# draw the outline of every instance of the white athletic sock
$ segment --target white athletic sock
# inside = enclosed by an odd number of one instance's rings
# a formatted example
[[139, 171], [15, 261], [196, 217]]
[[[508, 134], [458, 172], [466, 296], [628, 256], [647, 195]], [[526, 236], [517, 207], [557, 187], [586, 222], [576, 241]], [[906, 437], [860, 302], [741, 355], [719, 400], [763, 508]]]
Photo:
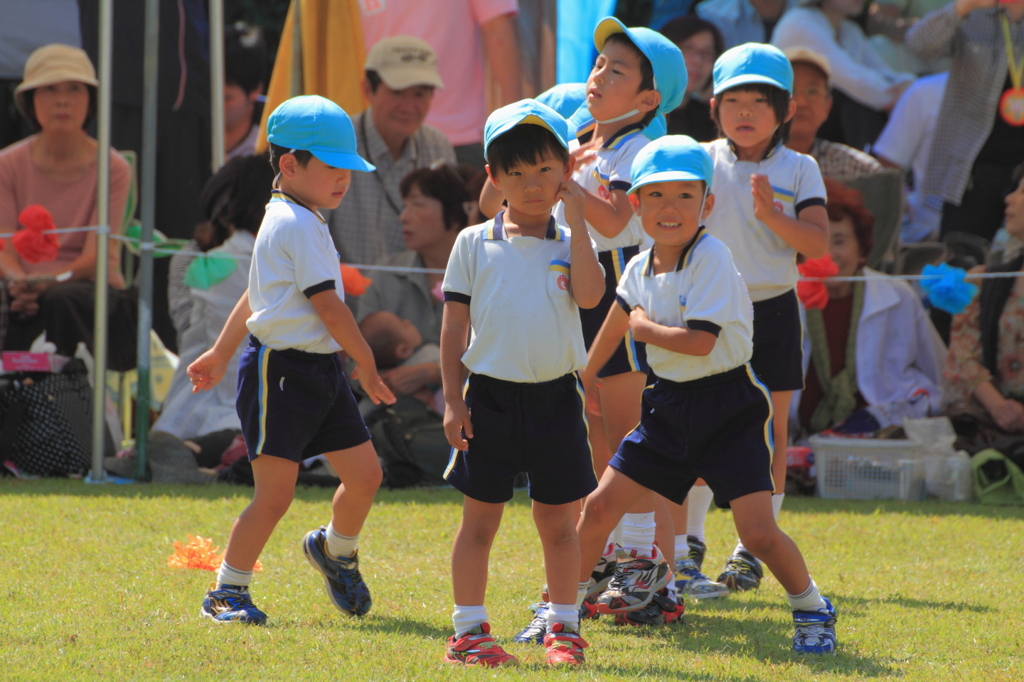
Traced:
[[579, 629], [579, 615], [578, 608], [571, 604], [557, 604], [549, 602], [546, 615], [547, 627], [549, 633], [555, 623], [561, 623], [571, 628], [578, 633]]
[[347, 536], [339, 534], [334, 529], [332, 524], [328, 524], [326, 531], [326, 542], [328, 553], [333, 557], [351, 557], [357, 549], [358, 535], [354, 536]]
[[578, 611], [582, 604], [590, 587], [592, 580], [578, 583], [578, 589], [575, 606]]
[[222, 562], [218, 570], [217, 577], [217, 584], [218, 588], [227, 585], [246, 587], [250, 585], [253, 575], [253, 571], [241, 571], [232, 567], [225, 562]]
[[815, 611], [821, 609], [825, 609], [826, 605], [819, 592], [815, 583], [812, 578], [807, 589], [799, 595], [792, 595], [787, 593], [787, 597], [791, 606], [792, 610]]
[[689, 548], [686, 534], [679, 535], [675, 535], [675, 562], [677, 563], [687, 557], [689, 552]]
[[622, 548], [627, 552], [632, 553], [636, 556], [641, 555], [647, 557], [653, 556], [653, 546], [656, 531], [655, 516], [654, 512], [642, 513], [624, 514], [622, 525]]
[[[622, 517], [608, 537], [608, 542], [616, 547], [621, 547], [623, 542], [623, 526], [625, 517]], [[613, 551], [614, 553], [614, 546]]]
[[713, 493], [709, 486], [700, 486], [694, 485], [688, 493], [687, 524], [687, 535], [693, 536], [705, 543], [705, 520], [710, 506], [713, 500]]
[[456, 634], [456, 638], [460, 637], [479, 625], [488, 622], [488, 617], [486, 607], [482, 605], [474, 606], [465, 606], [456, 604], [452, 615], [453, 623]]
[[[773, 494], [771, 502], [772, 502], [773, 517], [777, 520], [782, 507], [785, 494], [781, 493], [782, 494]], [[734, 554], [740, 551], [745, 551], [751, 554], [753, 554], [743, 546], [743, 544], [740, 540], [734, 550]]]

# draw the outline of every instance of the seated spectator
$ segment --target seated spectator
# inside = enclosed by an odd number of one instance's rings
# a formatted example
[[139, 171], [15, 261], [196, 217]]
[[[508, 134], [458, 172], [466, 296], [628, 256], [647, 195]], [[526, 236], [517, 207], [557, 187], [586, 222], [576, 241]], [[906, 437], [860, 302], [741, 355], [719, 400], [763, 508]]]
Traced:
[[440, 160], [455, 163], [455, 153], [451, 144], [440, 130], [424, 123], [431, 106], [435, 88], [444, 87], [437, 69], [437, 59], [430, 45], [421, 39], [405, 36], [395, 36], [376, 43], [367, 55], [363, 91], [370, 104], [368, 109], [352, 117], [360, 155], [377, 167], [372, 173], [354, 173], [345, 201], [328, 216], [332, 236], [344, 263], [375, 264], [403, 251], [400, 182], [411, 172]]
[[691, 0], [616, 0], [614, 15], [622, 21], [624, 25], [632, 27], [648, 27], [659, 31], [673, 19], [686, 15], [692, 11], [695, 1]]
[[686, 90], [682, 104], [666, 116], [668, 133], [688, 135], [700, 142], [709, 142], [718, 138], [718, 131], [711, 117], [708, 90], [715, 61], [724, 50], [722, 35], [714, 24], [693, 15], [689, 15], [670, 20], [660, 31], [679, 47], [684, 56], [688, 78]]
[[787, 146], [795, 151], [811, 155], [818, 163], [822, 176], [851, 176], [875, 172], [882, 169], [882, 165], [870, 155], [843, 144], [822, 139], [817, 136], [818, 131], [828, 118], [833, 102], [830, 85], [831, 75], [830, 65], [825, 57], [807, 48], [801, 47], [791, 47], [784, 50], [792, 65], [794, 73], [793, 98], [796, 108], [791, 124]]
[[[1024, 433], [1024, 345], [1020, 342], [1024, 333], [1024, 275], [1024, 253], [1019, 253], [1000, 266], [989, 266], [988, 271], [1016, 272], [1019, 276], [1012, 278], [982, 280], [980, 295], [962, 312], [953, 318], [949, 350], [945, 366], [945, 375], [948, 385], [948, 403], [959, 403], [958, 408], [975, 407], [997, 432], [1010, 433]], [[1005, 198], [1005, 227], [1008, 233], [1019, 241], [1024, 241], [1024, 165], [1019, 165], [1012, 175], [1012, 190]]]
[[259, 134], [259, 125], [262, 114], [267, 68], [267, 50], [259, 29], [241, 23], [228, 27], [225, 32], [224, 69], [224, 115], [226, 160], [254, 154]]
[[724, 40], [724, 50], [749, 42], [771, 42], [776, 27], [784, 13], [794, 6], [794, 0], [705, 0], [696, 6], [696, 14], [701, 18], [715, 25], [719, 30]]
[[[410, 368], [409, 374], [411, 378], [421, 373], [425, 375], [433, 372], [433, 366], [440, 364], [440, 347], [436, 343], [423, 343], [423, 338], [416, 326], [388, 311], [377, 311], [366, 316], [359, 324], [360, 331], [366, 340], [373, 354], [378, 369], [382, 371], [403, 367]], [[411, 393], [426, 404], [436, 409], [440, 406], [443, 412], [443, 392], [439, 397], [439, 382], [432, 385], [425, 384]], [[392, 379], [398, 382], [400, 374]], [[416, 366], [421, 366], [421, 370], [413, 370]], [[402, 393], [410, 392], [393, 389]]]
[[[392, 266], [444, 270], [459, 231], [466, 227], [468, 211], [474, 202], [466, 187], [466, 180], [449, 164], [436, 164], [430, 167], [415, 170], [403, 179], [400, 188], [405, 207], [401, 213], [402, 235], [408, 250], [391, 257], [385, 263]], [[423, 341], [429, 344], [439, 344], [442, 313], [442, 298], [440, 294], [441, 273], [370, 271], [373, 282], [355, 304], [357, 320], [362, 324], [371, 314], [380, 311], [388, 311], [409, 322], [419, 331]], [[395, 393], [413, 394], [425, 387], [441, 383], [439, 362], [426, 362], [413, 365], [405, 364], [380, 374]]]
[[839, 269], [838, 277], [866, 274], [871, 279], [853, 282], [828, 282], [829, 301], [824, 310], [806, 310], [805, 358], [809, 357], [804, 390], [796, 401], [800, 424], [806, 433], [816, 433], [833, 426], [865, 407], [893, 407], [900, 403], [915, 404], [922, 415], [940, 410], [942, 398], [940, 384], [942, 359], [946, 351], [918, 296], [907, 283], [863, 267], [873, 244], [873, 217], [865, 208], [859, 193], [834, 180], [826, 178], [830, 232], [829, 253]]
[[267, 158], [263, 155], [238, 157], [225, 164], [207, 185], [220, 187], [218, 207], [213, 209], [212, 223], [221, 226], [229, 236], [222, 243], [191, 261], [184, 279], [191, 302], [190, 321], [179, 340], [180, 356], [161, 414], [151, 429], [199, 444], [195, 459], [200, 467], [214, 468], [220, 463], [220, 456], [241, 428], [235, 408], [237, 366], [244, 344], [237, 350], [222, 381], [212, 390], [194, 393], [186, 371], [189, 364], [214, 344], [229, 315], [248, 285], [249, 268], [254, 244], [268, 202], [273, 181], [273, 172]]
[[[923, 18], [907, 33], [907, 45], [920, 57], [926, 60], [944, 56], [952, 58], [948, 83], [939, 111], [926, 175], [920, 188], [929, 206], [942, 213], [939, 236], [944, 237], [951, 232], [968, 232], [990, 241], [1003, 221], [1002, 194], [1016, 166], [1024, 156], [1024, 121], [1013, 90], [1021, 86], [1008, 72], [1007, 53], [1013, 52], [1012, 62], [1017, 62], [1024, 51], [1024, 31], [1020, 30], [1020, 22], [1024, 15], [1024, 3], [998, 3], [993, 0], [957, 0]], [[1010, 32], [1011, 45], [1004, 42], [1004, 29]]]
[[940, 229], [941, 213], [931, 207], [923, 194], [923, 186], [928, 167], [934, 132], [948, 78], [948, 73], [940, 73], [920, 78], [902, 96], [893, 111], [885, 128], [873, 147], [873, 153], [883, 165], [912, 172], [912, 186], [907, 192], [907, 216], [901, 231], [901, 238], [904, 243], [911, 243], [936, 237]]
[[[16, 105], [37, 133], [0, 151], [0, 232], [19, 230], [18, 215], [28, 205], [39, 204], [49, 211], [57, 228], [93, 226], [97, 224], [97, 142], [84, 131], [95, 115], [97, 81], [92, 63], [81, 49], [55, 43], [35, 50], [25, 65], [24, 80], [15, 91]], [[10, 304], [3, 343], [4, 350], [27, 350], [37, 336], [44, 332], [61, 355], [73, 356], [79, 342], [84, 342], [92, 353], [97, 236], [93, 231], [58, 235], [59, 253], [54, 261], [32, 263], [23, 260], [10, 244], [0, 252], [0, 275], [6, 281]], [[125, 289], [116, 242], [110, 245], [108, 318], [109, 342], [108, 368], [125, 371], [136, 365], [137, 292]], [[112, 150], [110, 156], [110, 223], [113, 231], [120, 232], [132, 173], [124, 158]]]
[[862, 11], [865, 0], [801, 0], [802, 5], [784, 14], [777, 27], [772, 42], [782, 49], [793, 47], [806, 47], [824, 56], [830, 65], [835, 102], [828, 122], [818, 135], [830, 140], [844, 143], [859, 150], [866, 150], [877, 138], [885, 124], [888, 112], [895, 104], [903, 90], [915, 79], [914, 74], [893, 71], [874, 50], [861, 28], [851, 19]]

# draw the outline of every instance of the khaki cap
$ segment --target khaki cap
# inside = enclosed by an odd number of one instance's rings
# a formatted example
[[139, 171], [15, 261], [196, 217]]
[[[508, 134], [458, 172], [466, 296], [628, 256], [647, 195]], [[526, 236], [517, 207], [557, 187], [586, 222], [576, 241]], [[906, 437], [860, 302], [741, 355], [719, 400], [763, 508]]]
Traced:
[[399, 90], [418, 85], [425, 85], [443, 89], [444, 85], [437, 69], [437, 57], [430, 44], [423, 40], [412, 36], [393, 36], [381, 40], [375, 44], [369, 52], [365, 64], [365, 69], [374, 71], [389, 88]]
[[68, 45], [54, 43], [37, 48], [29, 57], [25, 65], [23, 82], [17, 86], [14, 94], [17, 106], [23, 115], [26, 115], [24, 100], [26, 92], [44, 86], [66, 81], [74, 81], [97, 87], [99, 86], [94, 67], [85, 51]]
[[810, 63], [821, 70], [825, 76], [827, 85], [831, 88], [831, 69], [829, 61], [825, 56], [816, 51], [806, 47], [800, 46], [793, 46], [782, 50], [792, 65], [798, 62]]

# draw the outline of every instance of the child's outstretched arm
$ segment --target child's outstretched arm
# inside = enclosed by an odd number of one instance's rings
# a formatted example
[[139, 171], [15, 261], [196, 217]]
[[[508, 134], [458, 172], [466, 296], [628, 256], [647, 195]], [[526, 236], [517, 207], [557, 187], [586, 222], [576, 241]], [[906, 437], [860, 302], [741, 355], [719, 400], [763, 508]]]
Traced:
[[349, 308], [339, 297], [335, 289], [319, 291], [308, 299], [332, 337], [348, 354], [356, 362], [356, 372], [361, 386], [373, 403], [378, 405], [381, 401], [392, 405], [396, 399], [391, 391], [379, 376], [371, 350], [362, 335]]
[[616, 349], [628, 330], [630, 318], [619, 303], [615, 302], [611, 307], [589, 350], [588, 355], [587, 365], [580, 373], [580, 379], [583, 384], [586, 398], [588, 412], [597, 416], [601, 415], [599, 394], [600, 384], [597, 374], [612, 357]]
[[755, 174], [750, 177], [754, 203], [755, 217], [764, 224], [800, 254], [812, 259], [824, 256], [828, 248], [828, 216], [825, 207], [820, 205], [810, 206], [800, 210], [796, 218], [789, 217], [774, 208], [774, 191], [767, 176], [762, 174]]
[[696, 356], [707, 356], [713, 349], [717, 341], [716, 335], [704, 330], [666, 326], [658, 324], [650, 320], [645, 311], [639, 307], [634, 307], [629, 316], [629, 326], [636, 340], [681, 354]]
[[604, 271], [599, 263], [584, 220], [585, 192], [579, 184], [570, 179], [562, 184], [558, 197], [564, 203], [565, 217], [571, 232], [570, 286], [574, 301], [580, 308], [589, 309], [599, 304], [605, 292]]
[[469, 410], [463, 395], [463, 385], [466, 375], [466, 367], [461, 360], [467, 349], [470, 324], [470, 308], [468, 304], [449, 300], [444, 303], [440, 343], [440, 351], [442, 382], [445, 405], [445, 412], [443, 421], [445, 434], [450, 445], [459, 450], [468, 449], [468, 439], [473, 437], [473, 433]]
[[618, 235], [626, 226], [635, 213], [629, 201], [626, 191], [621, 189], [612, 189], [607, 200], [585, 189], [581, 189], [586, 197], [585, 214], [586, 221], [599, 233], [605, 237], [612, 238]]
[[246, 321], [252, 314], [248, 300], [248, 289], [245, 290], [229, 316], [213, 347], [204, 353], [187, 367], [187, 374], [193, 385], [193, 393], [212, 389], [225, 375], [227, 366], [238, 347], [248, 332]]

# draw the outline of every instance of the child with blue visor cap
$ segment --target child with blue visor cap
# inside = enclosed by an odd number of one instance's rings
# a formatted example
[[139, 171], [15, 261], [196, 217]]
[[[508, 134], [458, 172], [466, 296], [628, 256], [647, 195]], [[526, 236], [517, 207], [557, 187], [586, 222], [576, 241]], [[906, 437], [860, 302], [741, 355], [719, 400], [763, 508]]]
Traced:
[[[731, 506], [738, 533], [763, 558], [788, 593], [796, 628], [793, 649], [807, 654], [835, 652], [835, 612], [828, 600], [821, 597], [794, 542], [777, 528], [772, 513], [771, 425], [773, 412], [770, 394], [751, 369], [754, 328], [751, 301], [728, 248], [703, 226], [718, 204], [711, 192], [717, 172], [708, 153], [688, 136], [665, 136], [645, 147], [633, 161], [630, 200], [654, 246], [630, 261], [616, 291], [616, 303], [591, 348], [586, 369], [580, 375], [588, 389], [596, 379], [599, 369], [628, 330], [647, 345], [652, 384], [643, 393], [640, 424], [622, 442], [592, 495], [587, 498], [578, 528], [582, 561], [579, 579], [586, 580], [609, 532], [623, 512], [651, 491], [680, 504], [698, 478], [706, 480], [719, 506]], [[652, 599], [664, 622], [671, 622], [681, 610], [663, 591]]]
[[[751, 364], [757, 376], [771, 392], [774, 411], [773, 432], [773, 467], [776, 495], [771, 499], [777, 517], [784, 497], [789, 406], [794, 392], [803, 388], [802, 328], [796, 291], [798, 255], [816, 259], [826, 253], [828, 245], [828, 219], [825, 207], [826, 191], [815, 159], [783, 146], [796, 105], [792, 102], [793, 72], [789, 60], [777, 47], [749, 42], [726, 51], [717, 59], [713, 71], [712, 115], [723, 137], [705, 145], [715, 164], [714, 178], [719, 208], [707, 220], [707, 230], [727, 244], [748, 288], [754, 311], [754, 346]], [[758, 588], [762, 574], [758, 558], [739, 542], [718, 579], [734, 591]], [[691, 491], [687, 513], [688, 542], [703, 552], [704, 521], [713, 493], [700, 484]]]

